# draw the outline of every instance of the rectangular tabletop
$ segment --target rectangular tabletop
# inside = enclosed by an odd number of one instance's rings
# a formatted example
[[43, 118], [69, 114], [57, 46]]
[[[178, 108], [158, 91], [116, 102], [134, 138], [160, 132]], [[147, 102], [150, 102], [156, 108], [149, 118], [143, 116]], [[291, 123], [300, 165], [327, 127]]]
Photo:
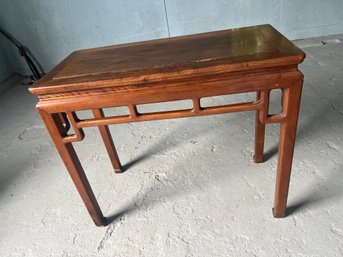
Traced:
[[262, 25], [236, 29], [234, 29], [149, 41], [110, 46], [84, 50], [74, 52], [36, 83], [28, 89], [34, 94], [43, 95], [70, 92], [75, 92], [92, 89], [99, 89], [109, 87], [125, 87], [128, 91], [144, 85], [164, 81], [186, 78], [208, 74], [214, 74], [225, 73], [298, 64], [304, 59], [304, 53], [283, 36], [270, 25]]

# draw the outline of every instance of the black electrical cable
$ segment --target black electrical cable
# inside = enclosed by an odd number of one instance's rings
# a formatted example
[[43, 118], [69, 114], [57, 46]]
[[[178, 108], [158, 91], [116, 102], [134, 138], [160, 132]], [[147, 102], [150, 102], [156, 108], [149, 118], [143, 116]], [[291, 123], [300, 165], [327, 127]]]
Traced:
[[[16, 39], [6, 31], [0, 27], [0, 33], [2, 34], [12, 43], [18, 48], [19, 52], [20, 55], [23, 56], [33, 75], [32, 76], [32, 77], [34, 81], [38, 81], [42, 76], [44, 73], [43, 69], [41, 68], [39, 64], [31, 53], [31, 52]], [[35, 62], [32, 60], [34, 60], [36, 61], [36, 65], [35, 66]], [[38, 68], [36, 67], [39, 66], [40, 70], [40, 72]], [[31, 58], [30, 56], [31, 54]]]

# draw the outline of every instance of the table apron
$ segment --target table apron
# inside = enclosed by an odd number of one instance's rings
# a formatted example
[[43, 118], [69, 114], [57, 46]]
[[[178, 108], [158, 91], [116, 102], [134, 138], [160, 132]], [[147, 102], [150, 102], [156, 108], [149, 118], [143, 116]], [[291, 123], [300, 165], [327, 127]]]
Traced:
[[223, 79], [216, 81], [202, 81], [194, 83], [189, 82], [185, 82], [183, 86], [177, 85], [165, 85], [159, 88], [141, 90], [137, 90], [132, 92], [99, 92], [95, 93], [85, 92], [76, 92], [74, 96], [49, 98], [39, 101], [36, 107], [49, 113], [71, 112], [75, 111], [114, 107], [171, 101], [199, 99], [205, 97], [217, 96], [231, 94], [255, 92], [289, 87], [295, 81], [303, 78], [302, 72], [297, 71], [281, 73], [260, 76], [250, 76], [239, 80]]

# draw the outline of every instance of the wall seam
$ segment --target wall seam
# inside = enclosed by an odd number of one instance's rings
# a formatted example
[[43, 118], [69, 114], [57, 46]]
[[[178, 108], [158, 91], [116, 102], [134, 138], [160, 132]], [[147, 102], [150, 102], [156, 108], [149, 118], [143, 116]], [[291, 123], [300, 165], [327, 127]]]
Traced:
[[166, 0], [162, 0], [164, 1], [164, 9], [166, 21], [167, 29], [168, 33], [168, 37], [170, 37], [170, 33], [169, 22], [167, 10], [166, 4]]

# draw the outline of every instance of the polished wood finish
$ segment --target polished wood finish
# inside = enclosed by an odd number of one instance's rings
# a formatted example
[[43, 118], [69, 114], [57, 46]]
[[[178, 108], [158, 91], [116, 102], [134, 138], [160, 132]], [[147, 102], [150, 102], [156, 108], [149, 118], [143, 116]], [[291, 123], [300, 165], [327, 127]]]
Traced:
[[284, 217], [285, 215], [286, 206], [288, 193], [290, 178], [292, 163], [294, 148], [300, 103], [302, 88], [303, 81], [299, 80], [290, 87], [283, 90], [283, 106], [284, 114], [286, 118], [281, 121], [280, 130], [280, 135], [278, 151], [278, 164], [276, 181], [275, 198], [273, 211], [274, 217]]
[[43, 78], [30, 88], [31, 92], [40, 96], [56, 93], [66, 94], [72, 92], [105, 88], [111, 88], [116, 91], [121, 90], [125, 92], [141, 89], [145, 86], [154, 87], [156, 82], [176, 81], [191, 80], [195, 77], [214, 76], [218, 74], [226, 74], [230, 72], [245, 71], [275, 67], [295, 65], [303, 60], [304, 54], [271, 26], [265, 25], [237, 29], [164, 39], [78, 51], [73, 53]]
[[66, 143], [62, 142], [62, 138], [67, 136], [66, 131], [64, 128], [60, 118], [57, 114], [49, 114], [38, 108], [38, 111], [42, 119], [45, 124], [52, 139], [73, 181], [81, 197], [85, 204], [87, 209], [95, 224], [98, 226], [105, 224], [106, 220], [101, 211], [96, 199], [90, 186], [81, 164], [73, 147], [70, 142]]
[[[108, 127], [107, 125], [98, 125], [99, 130], [109, 156], [113, 167], [115, 172], [117, 173], [121, 173], [122, 171], [122, 167], [116, 150]], [[94, 117], [98, 119], [101, 119], [106, 118], [102, 109], [94, 109], [93, 112]]]
[[[254, 162], [262, 162], [265, 132], [265, 125], [269, 123], [281, 123], [278, 164], [273, 215], [282, 218], [285, 214], [299, 107], [303, 76], [296, 66], [304, 60], [305, 54], [270, 25], [261, 25], [250, 27], [135, 43], [75, 51], [29, 89], [34, 94], [39, 97], [38, 110], [95, 224], [100, 226], [106, 223], [72, 145], [73, 142], [81, 141], [85, 135], [82, 128], [94, 126], [98, 127], [115, 172], [121, 172], [122, 168], [107, 125], [113, 124], [217, 114], [244, 111], [256, 111], [255, 149]], [[201, 106], [200, 99], [205, 97], [248, 92], [256, 92], [256, 101], [222, 106], [206, 107]], [[193, 107], [186, 110], [178, 110], [142, 114], [137, 111], [136, 105], [188, 99], [192, 101]], [[274, 89], [282, 89], [284, 95], [282, 112], [273, 116], [268, 113], [270, 91]], [[106, 116], [102, 108], [125, 106], [129, 109], [129, 115], [113, 116]], [[76, 112], [83, 110], [91, 110], [95, 118], [79, 119]], [[69, 125], [73, 128], [74, 134], [67, 134]]]
[[[255, 147], [254, 154], [253, 159], [254, 157], [254, 162], [258, 163], [262, 163], [263, 161], [264, 144], [265, 134], [265, 123], [261, 122], [260, 119], [260, 110], [257, 110], [256, 112], [255, 127]], [[264, 102], [265, 104], [263, 105], [264, 111], [265, 114], [267, 112], [266, 107], [269, 105]], [[261, 92], [257, 92], [256, 97], [257, 95], [257, 100], [259, 100], [261, 96]]]

